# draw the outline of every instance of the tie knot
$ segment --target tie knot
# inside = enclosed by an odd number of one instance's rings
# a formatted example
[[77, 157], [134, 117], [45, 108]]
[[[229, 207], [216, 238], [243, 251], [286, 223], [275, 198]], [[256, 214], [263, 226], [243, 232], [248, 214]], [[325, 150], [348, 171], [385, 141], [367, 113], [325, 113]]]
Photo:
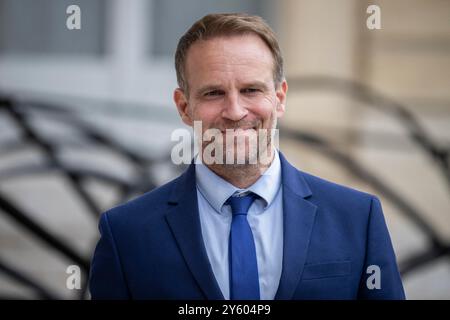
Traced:
[[249, 209], [251, 205], [256, 198], [256, 195], [253, 193], [247, 194], [249, 195], [238, 197], [240, 196], [232, 196], [228, 199], [228, 203], [231, 207], [233, 215], [247, 215]]

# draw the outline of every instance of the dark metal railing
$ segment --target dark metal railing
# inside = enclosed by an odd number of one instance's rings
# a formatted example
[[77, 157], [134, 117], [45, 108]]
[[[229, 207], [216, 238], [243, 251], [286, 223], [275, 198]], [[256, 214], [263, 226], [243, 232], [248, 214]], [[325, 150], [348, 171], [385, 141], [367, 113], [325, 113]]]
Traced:
[[[170, 153], [151, 158], [143, 155], [120, 144], [84, 121], [75, 112], [57, 105], [0, 97], [0, 111], [8, 115], [16, 127], [21, 130], [22, 138], [18, 141], [8, 141], [0, 143], [0, 156], [28, 148], [32, 146], [37, 147], [45, 155], [45, 164], [23, 164], [0, 171], [0, 183], [22, 176], [38, 175], [61, 174], [66, 178], [75, 193], [86, 205], [96, 224], [100, 211], [96, 199], [84, 189], [82, 184], [85, 179], [94, 179], [118, 187], [120, 191], [117, 203], [127, 200], [132, 194], [141, 193], [155, 188], [158, 184], [154, 178], [148, 175], [148, 169], [159, 163], [170, 163]], [[416, 226], [427, 237], [428, 247], [399, 261], [401, 273], [406, 276], [415, 270], [441, 257], [450, 255], [450, 244], [444, 241], [426, 218], [425, 214], [415, 207], [398, 192], [352, 157], [325, 139], [313, 133], [298, 129], [280, 128], [280, 137], [303, 143], [315, 148], [341, 166], [353, 176], [366, 183], [396, 206], [402, 214]], [[359, 83], [330, 77], [307, 77], [289, 79], [290, 90], [296, 92], [319, 90], [329, 90], [348, 95], [352, 101], [358, 102], [360, 106], [374, 108], [397, 120], [408, 131], [408, 137], [426, 154], [433, 160], [437, 168], [450, 186], [449, 150], [438, 145], [430, 136], [406, 106], [392, 100]], [[31, 125], [32, 117], [47, 117], [74, 129], [82, 136], [84, 144], [103, 147], [123, 157], [132, 167], [135, 174], [132, 179], [119, 178], [112, 173], [67, 164], [58, 157], [58, 148], [71, 143], [59, 138], [44, 138], [39, 134], [39, 130]], [[0, 192], [0, 211], [18, 224], [27, 232], [66, 259], [79, 265], [85, 274], [89, 274], [89, 260], [68, 243], [50, 232], [46, 226], [34, 220], [32, 214], [22, 209], [20, 203], [16, 203]], [[0, 272], [15, 281], [32, 289], [40, 299], [58, 299], [57, 295], [14, 266], [9, 266], [3, 261], [0, 253]], [[88, 282], [85, 276], [82, 290], [79, 295], [80, 300], [85, 297]], [[173, 171], [182, 171], [181, 167], [173, 166]]]

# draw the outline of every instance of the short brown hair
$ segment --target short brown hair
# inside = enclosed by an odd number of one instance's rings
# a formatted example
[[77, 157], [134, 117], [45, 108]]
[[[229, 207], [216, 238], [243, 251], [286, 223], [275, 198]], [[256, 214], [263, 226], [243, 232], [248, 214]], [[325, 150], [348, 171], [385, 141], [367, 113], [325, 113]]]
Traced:
[[188, 50], [193, 43], [199, 40], [207, 40], [215, 37], [250, 34], [256, 34], [265, 42], [273, 55], [274, 63], [274, 68], [273, 73], [275, 86], [278, 86], [282, 82], [284, 77], [283, 68], [283, 60], [280, 48], [274, 32], [261, 17], [240, 13], [222, 13], [220, 14], [208, 14], [193, 24], [191, 27], [179, 40], [175, 55], [175, 63], [178, 85], [187, 94], [188, 86], [185, 74], [185, 68], [186, 58]]

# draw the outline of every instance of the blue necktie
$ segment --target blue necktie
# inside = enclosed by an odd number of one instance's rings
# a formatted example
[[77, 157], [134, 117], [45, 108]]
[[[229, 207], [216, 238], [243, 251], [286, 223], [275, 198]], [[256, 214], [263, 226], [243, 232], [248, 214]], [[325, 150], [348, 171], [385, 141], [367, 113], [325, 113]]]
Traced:
[[233, 215], [229, 241], [229, 264], [230, 286], [230, 300], [260, 300], [259, 280], [255, 245], [251, 229], [247, 219], [248, 210], [255, 199], [255, 194], [250, 194], [242, 197], [229, 197], [228, 202], [231, 207]]

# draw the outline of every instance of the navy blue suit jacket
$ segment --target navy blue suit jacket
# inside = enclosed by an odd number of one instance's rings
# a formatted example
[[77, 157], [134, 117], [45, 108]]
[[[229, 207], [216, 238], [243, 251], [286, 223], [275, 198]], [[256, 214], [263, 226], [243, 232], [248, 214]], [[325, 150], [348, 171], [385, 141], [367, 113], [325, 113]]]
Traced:
[[[379, 200], [374, 196], [332, 183], [297, 170], [280, 154], [282, 171], [284, 234], [282, 272], [276, 299], [404, 299], [404, 293], [393, 250]], [[90, 291], [93, 299], [224, 299], [213, 273], [202, 238], [198, 209], [195, 176], [195, 167], [192, 163], [187, 171], [176, 179], [132, 201], [109, 210], [101, 216], [99, 227], [101, 235], [92, 260], [90, 276]], [[371, 264], [379, 267], [379, 288], [368, 289], [367, 282], [373, 283], [375, 275], [366, 272]]]

